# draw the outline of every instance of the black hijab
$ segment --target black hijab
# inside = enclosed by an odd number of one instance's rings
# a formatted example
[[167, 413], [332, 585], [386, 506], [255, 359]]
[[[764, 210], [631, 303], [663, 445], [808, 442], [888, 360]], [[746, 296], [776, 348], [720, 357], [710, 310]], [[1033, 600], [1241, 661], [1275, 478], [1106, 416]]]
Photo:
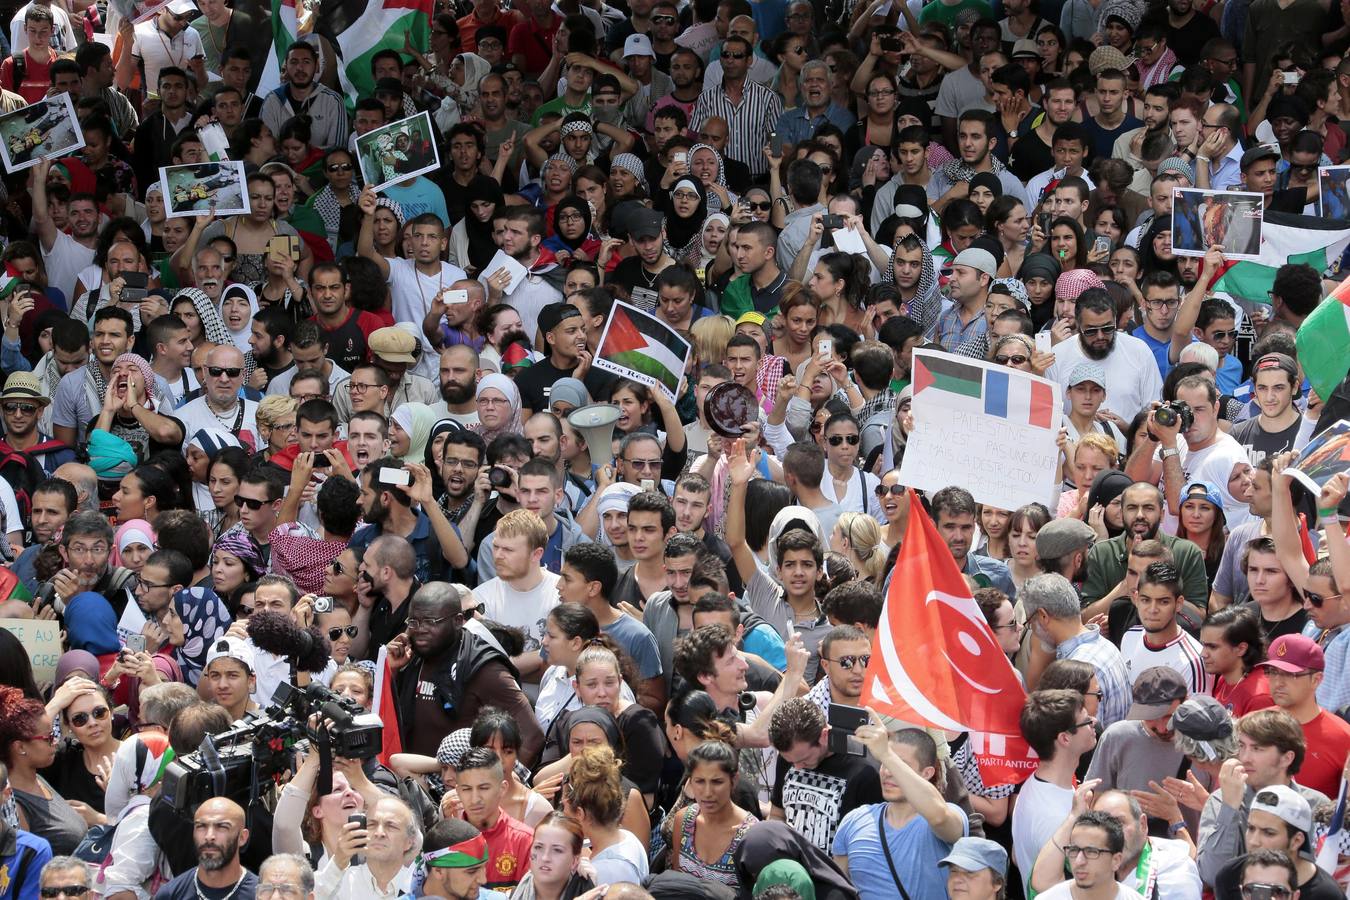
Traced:
[[[1105, 507], [1119, 497], [1133, 482], [1126, 474], [1119, 470], [1109, 469], [1101, 472], [1095, 477], [1089, 490], [1088, 503], [1088, 510], [1099, 504]], [[1111, 537], [1118, 536], [1123, 530], [1111, 526], [1109, 522], [1105, 525]]]
[[746, 832], [744, 838], [733, 854], [739, 886], [738, 900], [751, 900], [753, 888], [762, 870], [776, 860], [794, 860], [804, 867], [814, 884], [818, 900], [858, 900], [859, 894], [832, 859], [785, 822], [766, 821], [757, 823]]
[[[700, 235], [708, 215], [707, 192], [700, 180], [694, 177], [681, 177], [664, 196], [666, 212], [666, 229], [667, 241], [678, 256]], [[687, 218], [679, 217], [675, 211], [673, 196], [674, 191], [681, 186], [691, 186], [699, 194], [699, 203], [691, 216]]]
[[[592, 216], [589, 203], [585, 200], [575, 195], [569, 195], [564, 197], [555, 205], [553, 213], [553, 233], [557, 240], [574, 253], [584, 244], [592, 229]], [[584, 228], [580, 236], [575, 243], [563, 236], [558, 225], [558, 219], [564, 210], [575, 210], [582, 216]]]
[[468, 255], [470, 264], [479, 271], [490, 262], [499, 248], [493, 239], [492, 218], [485, 222], [480, 222], [471, 210], [471, 204], [476, 201], [485, 201], [494, 203], [497, 211], [502, 209], [505, 201], [503, 191], [499, 183], [490, 177], [480, 174], [475, 176], [465, 188], [465, 225], [469, 243]]

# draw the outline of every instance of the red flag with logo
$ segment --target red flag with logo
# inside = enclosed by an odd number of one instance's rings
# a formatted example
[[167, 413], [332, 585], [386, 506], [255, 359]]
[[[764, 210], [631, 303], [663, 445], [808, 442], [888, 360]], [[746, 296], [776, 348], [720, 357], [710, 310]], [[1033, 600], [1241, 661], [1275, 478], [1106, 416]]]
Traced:
[[914, 491], [910, 490], [910, 517], [874, 640], [863, 691], [865, 705], [906, 722], [953, 732], [970, 732], [971, 747], [986, 785], [1017, 783], [1029, 776], [1035, 767], [1035, 755], [1020, 735], [1019, 718], [1027, 693], [978, 607], [960, 571]]
[[392, 755], [403, 752], [398, 724], [397, 708], [394, 693], [394, 676], [389, 666], [386, 647], [381, 646], [378, 652], [375, 669], [374, 701], [371, 705], [385, 725], [382, 735], [382, 748], [378, 758], [385, 767], [391, 767]]

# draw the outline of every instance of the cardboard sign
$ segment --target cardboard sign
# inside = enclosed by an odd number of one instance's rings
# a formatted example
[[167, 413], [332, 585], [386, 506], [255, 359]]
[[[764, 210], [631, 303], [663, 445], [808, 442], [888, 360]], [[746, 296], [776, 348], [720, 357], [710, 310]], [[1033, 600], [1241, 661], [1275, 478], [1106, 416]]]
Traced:
[[17, 637], [29, 655], [36, 681], [40, 686], [54, 682], [57, 664], [62, 652], [59, 623], [53, 621], [30, 619], [6, 619], [0, 619], [0, 626]]

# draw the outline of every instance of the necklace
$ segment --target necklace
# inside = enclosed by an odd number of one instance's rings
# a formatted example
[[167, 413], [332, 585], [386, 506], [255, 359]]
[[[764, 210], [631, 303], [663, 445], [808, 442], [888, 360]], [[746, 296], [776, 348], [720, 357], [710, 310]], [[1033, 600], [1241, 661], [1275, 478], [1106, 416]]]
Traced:
[[[222, 48], [216, 39], [213, 25], [207, 20], [206, 25], [207, 38], [211, 41], [212, 50], [218, 59], [222, 51]], [[226, 23], [220, 30], [223, 39], [227, 36], [230, 20], [228, 17]], [[227, 10], [231, 16], [233, 11]]]
[[186, 50], [183, 51], [182, 58], [175, 58], [171, 48], [173, 44], [183, 33], [182, 32], [166, 41], [162, 30], [159, 26], [158, 20], [156, 20], [155, 27], [157, 35], [171, 64], [177, 67], [187, 69], [184, 59], [186, 56]]
[[[200, 880], [199, 873], [194, 874], [194, 885], [198, 900], [212, 900], [204, 892]], [[238, 890], [248, 873], [246, 869], [245, 871], [226, 895], [218, 900], [230, 900]]]

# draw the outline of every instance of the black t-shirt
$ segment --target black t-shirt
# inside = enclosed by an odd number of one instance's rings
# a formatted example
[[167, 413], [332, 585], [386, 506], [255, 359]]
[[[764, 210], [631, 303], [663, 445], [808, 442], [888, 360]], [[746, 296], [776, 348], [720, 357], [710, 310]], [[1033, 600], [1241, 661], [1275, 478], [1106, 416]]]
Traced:
[[[1226, 863], [1216, 874], [1214, 886], [1216, 900], [1241, 900], [1240, 886], [1241, 872], [1246, 856], [1240, 856]], [[1345, 896], [1336, 883], [1327, 873], [1318, 868], [1312, 878], [1299, 886], [1299, 900], [1345, 900]]]
[[[1054, 165], [1054, 159], [1050, 148], [1035, 131], [1034, 124], [1042, 110], [1033, 110], [1019, 125], [1019, 139], [1010, 151], [1007, 165], [1010, 171], [1024, 182], [1049, 169]], [[1034, 205], [1039, 198], [1029, 198]]]
[[[521, 396], [521, 406], [534, 412], [547, 410], [549, 404], [548, 391], [554, 383], [560, 379], [573, 377], [573, 370], [557, 368], [550, 357], [533, 364], [518, 375], [515, 382]], [[614, 376], [593, 367], [587, 373], [583, 382], [592, 398], [601, 397]]]
[[228, 896], [233, 900], [255, 900], [259, 879], [254, 873], [246, 871], [236, 891], [232, 888], [212, 888], [200, 885], [196, 880], [197, 868], [187, 870], [161, 887], [154, 895], [154, 900], [220, 900], [224, 900]]
[[1230, 434], [1246, 451], [1253, 467], [1258, 466], [1264, 458], [1292, 449], [1302, 426], [1302, 417], [1296, 418], [1290, 426], [1278, 432], [1267, 432], [1260, 426], [1259, 415], [1233, 426]]
[[808, 770], [790, 766], [779, 755], [771, 798], [773, 805], [784, 810], [787, 823], [823, 852], [831, 853], [836, 829], [843, 817], [857, 807], [882, 801], [879, 772], [876, 762], [862, 755], [833, 753], [823, 759], [817, 768]]
[[1301, 633], [1308, 620], [1307, 611], [1301, 608], [1287, 618], [1277, 622], [1268, 621], [1261, 614], [1259, 605], [1253, 600], [1248, 600], [1247, 605], [1256, 613], [1260, 620], [1262, 632], [1268, 646], [1275, 638], [1285, 635], [1296, 635]]
[[618, 286], [633, 305], [648, 311], [655, 311], [657, 295], [654, 285], [658, 272], [654, 273], [645, 268], [640, 257], [636, 255], [623, 260], [607, 277], [606, 284]]
[[1178, 28], [1171, 25], [1165, 11], [1145, 18], [1149, 24], [1160, 24], [1167, 29], [1167, 47], [1172, 50], [1182, 65], [1188, 67], [1199, 62], [1201, 49], [1208, 40], [1220, 36], [1218, 25], [1208, 16], [1201, 12], [1196, 12], [1186, 24]]

